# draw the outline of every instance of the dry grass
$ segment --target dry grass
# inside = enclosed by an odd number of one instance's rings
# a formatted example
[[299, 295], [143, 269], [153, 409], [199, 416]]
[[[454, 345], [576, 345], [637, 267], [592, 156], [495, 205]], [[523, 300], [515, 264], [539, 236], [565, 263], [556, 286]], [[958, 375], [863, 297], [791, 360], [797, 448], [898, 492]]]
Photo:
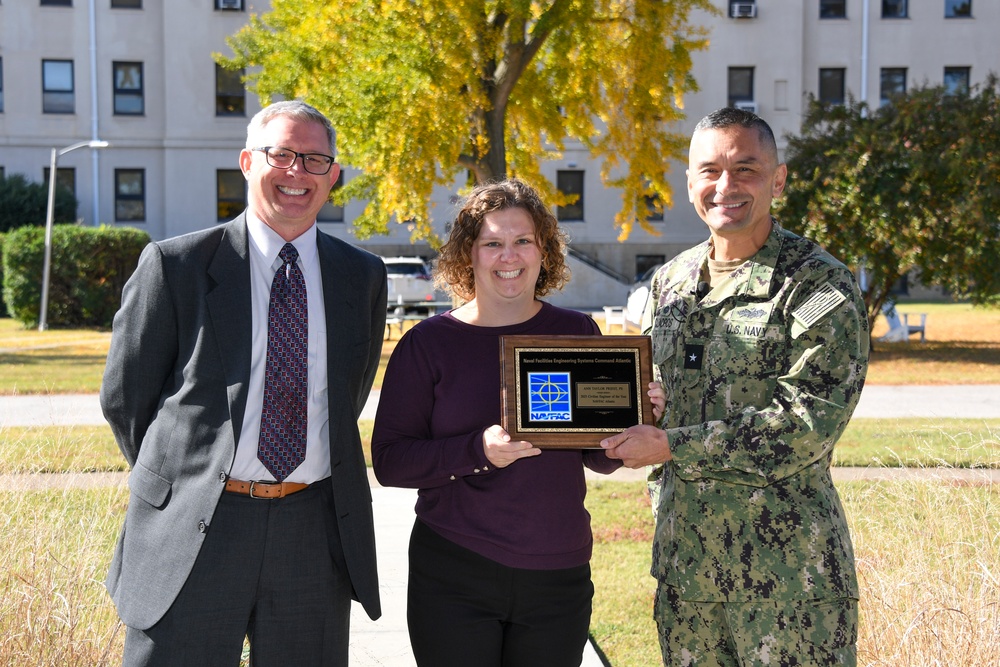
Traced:
[[125, 509], [126, 489], [114, 489], [0, 493], [0, 524], [5, 539], [0, 563], [0, 664], [13, 666], [64, 667], [88, 667], [119, 664], [124, 634], [103, 584], [109, 558]]

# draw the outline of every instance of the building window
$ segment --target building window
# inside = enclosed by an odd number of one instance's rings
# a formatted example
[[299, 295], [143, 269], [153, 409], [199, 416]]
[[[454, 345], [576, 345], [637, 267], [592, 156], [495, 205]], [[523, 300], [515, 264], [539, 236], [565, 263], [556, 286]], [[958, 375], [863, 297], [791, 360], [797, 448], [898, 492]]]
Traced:
[[75, 112], [74, 73], [74, 64], [72, 60], [42, 60], [43, 113], [65, 113], [70, 114]]
[[728, 97], [727, 106], [734, 107], [752, 105], [754, 100], [754, 90], [753, 86], [754, 78], [754, 67], [730, 67], [728, 70]]
[[140, 222], [145, 221], [145, 188], [144, 183], [145, 169], [115, 169], [115, 220], [126, 222]]
[[845, 78], [846, 70], [843, 68], [821, 68], [819, 72], [819, 99], [821, 102], [833, 105], [843, 105], [845, 101]]
[[908, 0], [882, 0], [882, 18], [908, 18]]
[[880, 105], [890, 104], [893, 98], [906, 93], [906, 68], [884, 68], [881, 70], [880, 83]]
[[635, 266], [636, 270], [635, 279], [636, 282], [645, 281], [651, 279], [653, 272], [666, 262], [665, 255], [658, 254], [652, 255], [641, 254], [635, 256]]
[[[317, 222], [329, 222], [342, 223], [345, 221], [344, 214], [344, 207], [336, 204], [328, 200], [318, 212], [317, 217]], [[331, 190], [331, 193], [343, 187], [344, 181], [344, 172], [342, 169], [336, 182]]]
[[144, 111], [143, 66], [142, 62], [113, 62], [114, 99], [114, 113], [121, 115], [142, 115]]
[[836, 18], [846, 18], [846, 0], [820, 0], [819, 7], [819, 16], [821, 19]]
[[972, 18], [971, 8], [972, 4], [971, 0], [945, 0], [945, 18]]
[[[65, 189], [75, 195], [76, 194], [75, 183], [75, 168], [71, 167], [57, 167], [56, 174], [56, 189]], [[47, 191], [49, 185], [49, 177], [50, 171], [49, 167], [44, 167], [43, 172], [43, 183]]]
[[241, 170], [235, 169], [218, 169], [217, 174], [217, 220], [221, 222], [230, 220], [238, 215], [246, 206], [246, 180]]
[[971, 67], [945, 67], [943, 80], [945, 91], [947, 95], [968, 95], [970, 91], [970, 85]]
[[559, 170], [557, 174], [557, 188], [560, 193], [567, 196], [578, 195], [573, 203], [557, 207], [557, 220], [562, 221], [584, 221], [584, 171], [578, 170]]
[[245, 91], [242, 81], [244, 70], [227, 70], [216, 63], [215, 67], [216, 79], [216, 116], [245, 116], [246, 108]]
[[142, 8], [142, 4], [141, 0], [111, 0], [111, 8], [125, 8], [140, 9]]
[[40, 0], [40, 6], [65, 6], [72, 7], [72, 0]]
[[215, 9], [218, 10], [239, 11], [243, 11], [243, 0], [215, 0]]
[[3, 60], [4, 59], [0, 58], [0, 112], [3, 112], [4, 108], [3, 83]]

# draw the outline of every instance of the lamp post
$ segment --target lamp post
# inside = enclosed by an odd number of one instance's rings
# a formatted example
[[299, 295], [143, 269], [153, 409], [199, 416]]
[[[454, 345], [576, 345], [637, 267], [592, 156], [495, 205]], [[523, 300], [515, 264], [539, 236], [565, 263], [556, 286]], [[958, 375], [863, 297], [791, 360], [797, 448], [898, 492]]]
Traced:
[[38, 330], [43, 331], [47, 329], [47, 315], [48, 297], [50, 277], [52, 234], [57, 161], [58, 157], [76, 149], [87, 147], [96, 149], [109, 147], [109, 142], [100, 140], [91, 140], [77, 143], [61, 149], [52, 148], [49, 175], [49, 181], [44, 248], [44, 257], [39, 325]]

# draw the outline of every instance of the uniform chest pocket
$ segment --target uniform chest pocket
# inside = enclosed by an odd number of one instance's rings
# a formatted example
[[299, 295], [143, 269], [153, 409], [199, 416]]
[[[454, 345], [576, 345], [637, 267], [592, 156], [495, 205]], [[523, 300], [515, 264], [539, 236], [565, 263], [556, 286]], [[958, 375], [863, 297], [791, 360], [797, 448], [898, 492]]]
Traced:
[[685, 312], [685, 304], [681, 299], [671, 303], [664, 304], [656, 313], [651, 334], [653, 363], [658, 366], [671, 363], [676, 356], [678, 348], [682, 339], [681, 326], [684, 320]]
[[748, 405], [763, 407], [771, 402], [777, 381], [786, 365], [786, 346], [783, 338], [776, 338], [726, 335], [715, 335], [706, 350], [705, 361], [708, 371], [712, 376], [712, 384], [719, 388], [718, 395], [724, 396], [728, 411], [739, 410]]

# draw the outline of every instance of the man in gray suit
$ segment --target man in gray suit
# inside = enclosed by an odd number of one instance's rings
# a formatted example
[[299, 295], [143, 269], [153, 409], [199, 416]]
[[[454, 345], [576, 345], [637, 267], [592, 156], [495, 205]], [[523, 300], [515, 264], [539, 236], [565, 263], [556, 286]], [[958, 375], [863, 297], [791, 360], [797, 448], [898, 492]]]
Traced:
[[102, 409], [131, 468], [129, 505], [106, 585], [126, 626], [125, 665], [238, 665], [245, 637], [249, 638], [254, 667], [297, 665], [347, 665], [350, 601], [357, 598], [373, 620], [380, 616], [371, 497], [357, 424], [379, 362], [386, 310], [386, 275], [381, 259], [316, 230], [315, 218], [338, 177], [333, 128], [320, 111], [293, 100], [267, 106], [251, 120], [239, 164], [249, 184], [248, 209], [229, 223], [147, 246], [123, 292], [122, 308], [117, 314], [101, 394]]

